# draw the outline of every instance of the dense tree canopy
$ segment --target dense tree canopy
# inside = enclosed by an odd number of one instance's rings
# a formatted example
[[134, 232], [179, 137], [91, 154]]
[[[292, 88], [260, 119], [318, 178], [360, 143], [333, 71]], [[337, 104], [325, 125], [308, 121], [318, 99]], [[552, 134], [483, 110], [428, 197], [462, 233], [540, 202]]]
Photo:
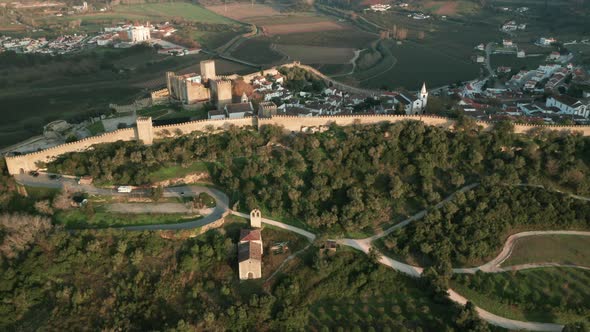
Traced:
[[436, 262], [449, 261], [455, 264], [481, 264], [493, 258], [504, 244], [506, 237], [516, 230], [541, 230], [586, 229], [590, 228], [590, 203], [572, 198], [566, 195], [532, 187], [484, 184], [466, 193], [458, 193], [455, 198], [440, 209], [432, 210], [423, 218], [388, 236], [383, 242], [386, 247], [404, 256], [411, 256], [426, 264]]
[[[391, 330], [432, 331], [452, 330], [472, 323], [476, 316], [468, 317], [446, 299], [435, 303], [420, 282], [368, 261], [360, 253], [342, 252], [334, 256], [322, 256], [315, 250], [307, 251], [307, 257], [264, 286], [258, 281], [238, 282], [237, 277], [236, 238], [215, 230], [193, 239], [177, 240], [162, 239], [156, 232], [132, 232], [104, 230], [70, 233], [59, 230], [38, 241], [34, 247], [18, 260], [4, 261], [0, 278], [0, 330], [84, 330], [88, 329], [137, 331], [154, 330], [187, 331], [203, 330], [212, 331], [288, 331], [343, 327], [363, 330], [387, 327]], [[349, 317], [336, 319], [320, 314], [327, 309], [339, 311], [341, 316], [353, 312]], [[354, 303], [365, 302], [369, 314]]]
[[273, 214], [293, 216], [306, 222], [310, 227], [333, 232], [367, 230], [390, 222], [436, 203], [462, 186], [488, 178], [490, 182], [552, 184], [579, 193], [590, 193], [590, 178], [589, 173], [590, 145], [586, 137], [546, 132], [540, 132], [526, 136], [512, 134], [510, 125], [501, 124], [491, 132], [479, 132], [469, 120], [463, 120], [455, 133], [414, 121], [392, 124], [334, 127], [324, 133], [284, 135], [279, 127], [264, 126], [259, 132], [235, 129], [216, 135], [189, 134], [173, 140], [161, 140], [150, 146], [129, 142], [98, 146], [92, 151], [65, 155], [49, 165], [50, 170], [69, 174], [91, 175], [96, 179], [116, 184], [148, 184], [150, 172], [169, 165], [188, 165], [197, 161], [209, 161], [213, 179], [245, 208], [260, 207]]

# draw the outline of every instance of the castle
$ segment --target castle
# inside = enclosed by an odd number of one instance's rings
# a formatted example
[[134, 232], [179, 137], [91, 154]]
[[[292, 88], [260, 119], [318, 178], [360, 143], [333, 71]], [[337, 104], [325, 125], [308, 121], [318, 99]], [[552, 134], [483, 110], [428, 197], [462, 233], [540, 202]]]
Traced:
[[167, 90], [167, 95], [172, 100], [178, 101], [185, 105], [193, 105], [198, 106], [208, 102], [216, 105], [218, 110], [223, 110], [225, 106], [233, 102], [232, 87], [232, 78], [221, 77], [216, 74], [215, 60], [205, 60], [200, 62], [200, 70], [201, 74], [192, 73], [181, 75], [177, 75], [173, 72], [166, 72]]

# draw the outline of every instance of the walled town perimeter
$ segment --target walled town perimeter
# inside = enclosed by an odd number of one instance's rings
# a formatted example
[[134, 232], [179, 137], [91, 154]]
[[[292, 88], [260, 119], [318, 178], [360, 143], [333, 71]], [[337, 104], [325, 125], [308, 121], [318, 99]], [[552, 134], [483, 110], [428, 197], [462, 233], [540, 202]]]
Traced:
[[[373, 124], [385, 122], [392, 123], [409, 120], [421, 121], [427, 125], [435, 126], [446, 129], [453, 129], [456, 120], [448, 118], [429, 115], [344, 115], [336, 116], [297, 117], [293, 116], [275, 116], [268, 118], [262, 118], [252, 117], [236, 119], [210, 120], [202, 120], [162, 126], [153, 126], [151, 118], [138, 118], [136, 128], [122, 129], [101, 135], [90, 137], [74, 142], [23, 155], [5, 157], [9, 173], [14, 175], [39, 169], [38, 163], [48, 163], [64, 153], [83, 151], [94, 145], [119, 141], [140, 141], [144, 144], [152, 144], [155, 138], [163, 138], [179, 136], [195, 132], [214, 132], [228, 129], [232, 126], [243, 128], [247, 127], [256, 128], [266, 125], [272, 125], [279, 126], [290, 132], [312, 132], [324, 127], [334, 124], [344, 126], [355, 124]], [[541, 129], [556, 130], [573, 133], [578, 132], [585, 136], [590, 136], [590, 126], [563, 126], [515, 124], [514, 129], [515, 133], [525, 133], [534, 129]], [[493, 126], [490, 122], [476, 121], [485, 131]]]

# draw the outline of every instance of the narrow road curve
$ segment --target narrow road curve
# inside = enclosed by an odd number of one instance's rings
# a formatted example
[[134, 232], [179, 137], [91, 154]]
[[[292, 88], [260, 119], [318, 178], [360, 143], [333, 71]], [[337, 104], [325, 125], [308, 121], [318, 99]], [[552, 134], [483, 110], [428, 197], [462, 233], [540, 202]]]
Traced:
[[[161, 224], [145, 225], [122, 227], [120, 229], [137, 231], [150, 230], [173, 230], [190, 229], [203, 226], [218, 220], [229, 210], [229, 199], [225, 193], [215, 188], [202, 186], [181, 186], [177, 187], [170, 187], [164, 188], [163, 197], [190, 197], [197, 196], [201, 193], [206, 193], [212, 197], [216, 202], [216, 206], [213, 208], [211, 213], [199, 219], [175, 224]], [[52, 179], [46, 174], [40, 174], [36, 177], [25, 175], [19, 175], [15, 176], [16, 181], [21, 184], [33, 187], [37, 187], [61, 189], [68, 188], [68, 190], [76, 191], [96, 195], [127, 197], [133, 195], [137, 195], [147, 197], [151, 196], [151, 189], [147, 188], [136, 189], [131, 193], [118, 193], [115, 189], [99, 188], [92, 185], [78, 185], [74, 177], [63, 177], [57, 180]]]
[[[250, 215], [229, 210], [229, 200], [226, 194], [214, 188], [195, 186], [186, 186], [182, 187], [165, 188], [164, 197], [192, 196], [205, 191], [216, 200], [217, 204], [213, 212], [204, 218], [190, 222], [179, 224], [135, 226], [123, 228], [129, 230], [150, 230], [183, 229], [198, 227], [214, 221], [220, 218], [228, 211], [237, 216], [249, 219]], [[481, 318], [491, 324], [513, 330], [528, 330], [557, 332], [562, 330], [563, 326], [558, 324], [518, 321], [498, 316], [476, 306], [477, 312]], [[20, 175], [16, 177], [19, 183], [31, 186], [54, 188], [62, 188], [66, 186], [71, 186], [78, 190], [90, 193], [115, 196], [120, 195], [112, 190], [78, 185], [71, 179], [52, 180], [41, 176], [33, 177], [26, 175]], [[372, 242], [389, 234], [394, 231], [407, 225], [411, 222], [424, 217], [428, 210], [422, 210], [404, 221], [393, 226], [373, 236], [363, 239], [340, 239], [336, 240], [339, 244], [349, 246], [368, 254], [372, 247]], [[413, 277], [419, 278], [423, 272], [423, 268], [409, 265], [386, 256], [382, 255], [379, 260], [380, 263]], [[502, 253], [491, 262], [485, 265], [496, 266], [505, 260], [510, 254], [515, 238], [522, 237], [524, 233], [561, 234], [574, 232], [578, 235], [590, 235], [590, 232], [560, 231], [548, 231], [544, 232], [525, 232], [513, 235], [509, 245], [505, 245]], [[300, 234], [312, 242], [316, 239], [316, 235], [300, 228], [262, 217], [262, 222], [280, 228]], [[464, 192], [476, 187], [479, 183], [475, 183], [463, 187], [431, 208], [438, 209], [449, 201], [459, 192]], [[468, 300], [451, 289], [448, 289], [449, 299], [464, 306]], [[585, 197], [569, 195], [575, 199], [590, 200]], [[542, 235], [540, 234], [528, 234], [532, 235]]]
[[477, 267], [469, 268], [454, 268], [453, 273], [466, 273], [473, 274], [479, 271], [490, 273], [494, 273], [520, 270], [544, 267], [573, 267], [585, 269], [590, 269], [589, 267], [566, 264], [562, 264], [549, 262], [525, 264], [505, 267], [500, 267], [500, 265], [510, 257], [517, 241], [522, 238], [532, 236], [557, 235], [567, 235], [590, 236], [590, 232], [586, 231], [530, 231], [517, 233], [509, 236], [499, 255], [487, 263]]

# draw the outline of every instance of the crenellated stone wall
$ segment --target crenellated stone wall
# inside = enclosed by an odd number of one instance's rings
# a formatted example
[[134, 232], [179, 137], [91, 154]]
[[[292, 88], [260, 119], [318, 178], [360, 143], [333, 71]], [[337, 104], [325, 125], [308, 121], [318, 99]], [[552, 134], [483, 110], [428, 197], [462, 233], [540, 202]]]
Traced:
[[[50, 162], [60, 155], [71, 152], [83, 151], [96, 144], [137, 140], [150, 145], [153, 139], [178, 136], [197, 131], [211, 133], [226, 130], [233, 126], [241, 128], [257, 128], [264, 125], [274, 125], [284, 127], [285, 130], [293, 132], [307, 131], [336, 124], [342, 126], [357, 124], [373, 124], [385, 122], [392, 123], [409, 120], [421, 121], [428, 125], [451, 130], [456, 122], [452, 119], [430, 115], [341, 115], [339, 116], [299, 117], [291, 116], [274, 116], [270, 118], [257, 118], [253, 117], [237, 119], [201, 120], [161, 126], [153, 126], [150, 118], [140, 119], [137, 126], [141, 130], [131, 128], [119, 130], [61, 145], [44, 150], [24, 155], [5, 157], [9, 173], [13, 175], [38, 169], [37, 162]], [[590, 136], [590, 126], [529, 125], [517, 124], [515, 128], [515, 133], [526, 133], [530, 131], [539, 129], [554, 130], [572, 133], [576, 132], [586, 136]], [[491, 122], [477, 121], [478, 125], [487, 130], [493, 126]]]
[[137, 133], [135, 128], [126, 128], [96, 136], [85, 138], [75, 142], [67, 143], [40, 151], [18, 156], [6, 156], [6, 162], [9, 173], [13, 175], [38, 169], [37, 162], [49, 162], [53, 160], [57, 157], [66, 153], [72, 152], [83, 151], [94, 145], [104, 143], [110, 143], [118, 141], [128, 141], [136, 139]]
[[176, 124], [157, 126], [153, 127], [154, 138], [159, 138], [170, 137], [187, 134], [197, 131], [206, 132], [217, 132], [221, 130], [226, 130], [231, 126], [241, 127], [254, 126], [254, 118], [248, 117], [249, 118], [235, 119], [200, 120]]
[[298, 117], [296, 116], [274, 116], [270, 118], [262, 118], [258, 119], [258, 126], [267, 125], [275, 125], [284, 127], [286, 130], [296, 132], [303, 131], [307, 131], [313, 128], [317, 128], [334, 124], [345, 126], [356, 124], [374, 124], [384, 122], [389, 122], [393, 123], [408, 120], [412, 120], [421, 121], [429, 125], [447, 129], [451, 128], [454, 124], [454, 120], [447, 118], [434, 116], [406, 115], [338, 115], [336, 116]]

